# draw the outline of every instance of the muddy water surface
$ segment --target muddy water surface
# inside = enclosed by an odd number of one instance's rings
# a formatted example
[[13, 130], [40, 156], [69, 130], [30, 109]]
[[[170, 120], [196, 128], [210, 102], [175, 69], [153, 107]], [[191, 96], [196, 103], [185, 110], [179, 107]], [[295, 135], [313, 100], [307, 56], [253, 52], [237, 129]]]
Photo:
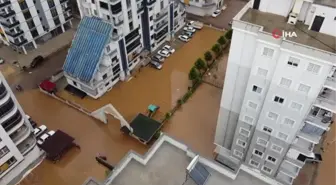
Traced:
[[[122, 135], [119, 130], [119, 122], [111, 118], [107, 126], [41, 93], [37, 90], [27, 90], [17, 96], [25, 111], [40, 124], [45, 124], [50, 129], [60, 129], [72, 135], [81, 147], [80, 151], [72, 150], [64, 156], [59, 163], [53, 164], [46, 160], [32, 172], [33, 179], [28, 178], [20, 185], [80, 185], [87, 177], [92, 176], [100, 180], [105, 179], [105, 169], [96, 163], [94, 157], [98, 152], [107, 155], [109, 163], [116, 164], [130, 149], [143, 154], [149, 149], [132, 138]], [[131, 120], [138, 112], [145, 112], [148, 105], [152, 103], [160, 106], [161, 115], [170, 110], [180, 96], [186, 91], [188, 83], [188, 72], [195, 60], [211, 47], [222, 33], [205, 28], [195, 35], [192, 41], [186, 44], [168, 59], [165, 62], [163, 69], [159, 71], [146, 67], [130, 81], [120, 83], [107, 94], [98, 100], [92, 100], [88, 98], [81, 100], [75, 98], [66, 93], [62, 94], [90, 109], [94, 110], [108, 103], [112, 103], [124, 116], [127, 120]], [[220, 100], [221, 90], [207, 85], [202, 85], [192, 98], [179, 110], [171, 121], [165, 125], [164, 131], [175, 138], [189, 145], [192, 149], [210, 157], [213, 149], [213, 140]]]

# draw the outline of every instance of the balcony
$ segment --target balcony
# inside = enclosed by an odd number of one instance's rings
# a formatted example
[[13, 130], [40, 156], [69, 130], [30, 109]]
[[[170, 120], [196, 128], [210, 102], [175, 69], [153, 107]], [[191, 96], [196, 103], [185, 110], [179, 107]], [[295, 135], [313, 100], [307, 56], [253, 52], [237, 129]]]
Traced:
[[294, 179], [294, 178], [291, 177], [287, 174], [281, 171], [279, 171], [276, 177], [277, 180], [283, 183], [288, 184], [292, 184]]
[[331, 124], [333, 115], [332, 112], [326, 110], [318, 107], [317, 106], [313, 106], [313, 107], [307, 116], [305, 122], [309, 123], [313, 125], [315, 125], [325, 130], [328, 129], [330, 124]]
[[8, 12], [4, 12], [0, 13], [0, 17], [4, 18], [8, 18], [15, 15], [16, 14], [15, 11], [12, 10]]
[[317, 135], [315, 135], [307, 133], [303, 130], [302, 130], [298, 132], [297, 136], [301, 138], [311, 142], [315, 144], [318, 144], [321, 138], [321, 136]]
[[7, 94], [7, 91], [4, 85], [3, 86], [3, 82], [0, 82], [1, 83], [0, 86], [0, 100], [4, 98]]
[[70, 15], [63, 18], [65, 18], [65, 21], [67, 21], [74, 18], [72, 17], [74, 16]]
[[202, 7], [209, 7], [214, 6], [217, 4], [212, 0], [205, 0], [203, 4], [202, 3]]
[[24, 39], [20, 41], [16, 41], [14, 42], [10, 41], [10, 43], [14, 44], [16, 46], [20, 47], [27, 43], [28, 41], [25, 39]]
[[301, 168], [300, 168], [297, 166], [293, 164], [286, 160], [284, 160], [281, 165], [280, 167], [280, 171], [282, 171], [289, 175], [290, 176], [294, 178], [297, 176]]
[[137, 13], [140, 13], [144, 11], [144, 6], [142, 6], [137, 9]]
[[293, 148], [297, 150], [303, 154], [308, 157], [314, 157], [313, 148], [314, 150], [314, 144], [306, 140], [299, 137], [297, 137], [296, 139], [295, 137], [294, 143], [293, 141], [292, 148]]
[[166, 26], [165, 28], [164, 26], [164, 30], [163, 28], [159, 33], [155, 34], [154, 35], [155, 40], [159, 40], [168, 33], [168, 26]]
[[110, 0], [111, 4], [115, 4], [121, 1], [122, 0]]
[[22, 154], [23, 155], [27, 154], [36, 144], [36, 140], [34, 135], [32, 134], [34, 133], [31, 133], [28, 138], [24, 140], [21, 144], [18, 145], [18, 148], [19, 150]]
[[110, 5], [110, 10], [111, 8], [112, 15], [117, 15], [121, 14], [122, 10], [122, 6], [120, 1], [119, 3], [118, 3], [114, 5]]
[[334, 91], [336, 91], [336, 78], [334, 77], [327, 77], [327, 78], [325, 82], [324, 87], [330, 89]]
[[168, 23], [168, 21], [165, 21], [161, 23], [156, 25], [156, 28], [153, 30], [156, 32], [160, 31], [161, 29], [165, 27]]
[[318, 96], [314, 104], [316, 106], [334, 113], [336, 113], [336, 91], [330, 90], [332, 89], [324, 88]]
[[168, 13], [167, 11], [162, 13], [156, 14], [156, 15], [154, 19], [155, 24], [156, 23], [160, 21], [161, 20], [163, 20], [161, 19], [165, 17], [169, 14]]
[[121, 26], [122, 24], [123, 26], [124, 21], [122, 20], [118, 21], [117, 23], [117, 21], [113, 21], [114, 25], [117, 27]]
[[14, 38], [15, 38], [23, 34], [24, 33], [21, 29], [17, 32], [5, 31], [6, 34]]
[[17, 130], [12, 134], [10, 136], [13, 142], [17, 145], [19, 144], [27, 138], [31, 133], [30, 129], [25, 124], [23, 125]]
[[6, 132], [8, 132], [22, 121], [23, 121], [21, 113], [20, 113], [18, 109], [15, 114], [8, 119], [3, 122], [2, 125]]
[[67, 0], [60, 0], [60, 4], [67, 2], [69, 1]]
[[14, 23], [4, 22], [0, 22], [3, 26], [9, 29], [10, 29], [20, 24], [20, 22], [16, 20], [17, 21], [12, 22]]
[[150, 6], [151, 6], [155, 4], [156, 0], [147, 0], [147, 4], [145, 5]]
[[127, 54], [131, 53], [131, 52], [140, 46], [141, 46], [141, 42], [140, 39], [138, 39], [134, 41], [126, 47], [126, 50]]
[[11, 4], [10, 0], [6, 0], [8, 1], [4, 1], [3, 3], [0, 3], [0, 8], [2, 8], [7, 6]]

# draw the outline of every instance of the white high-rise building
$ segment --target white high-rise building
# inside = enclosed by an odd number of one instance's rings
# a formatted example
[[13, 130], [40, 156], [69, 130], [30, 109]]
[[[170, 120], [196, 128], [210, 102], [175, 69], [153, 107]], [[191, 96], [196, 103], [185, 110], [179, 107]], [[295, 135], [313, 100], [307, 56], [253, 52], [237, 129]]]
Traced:
[[32, 127], [21, 107], [17, 101], [13, 93], [7, 83], [2, 74], [0, 74], [0, 146], [0, 184], [6, 185], [10, 185], [15, 184], [23, 178], [24, 174], [33, 168], [40, 163], [42, 159], [41, 155], [43, 153], [36, 144], [35, 136], [32, 131]]
[[186, 11], [189, 13], [200, 16], [209, 16], [213, 14], [215, 10], [220, 9], [224, 6], [224, 0], [178, 0], [180, 1], [186, 5]]
[[322, 135], [329, 130], [333, 115], [336, 111], [336, 52], [335, 48], [336, 30], [336, 5], [335, 0], [317, 0], [313, 1], [297, 0], [284, 0], [280, 1], [268, 0], [251, 0], [233, 19], [233, 33], [225, 80], [215, 138], [216, 150], [217, 155], [216, 159], [233, 170], [237, 170], [242, 162], [262, 174], [274, 178], [283, 184], [292, 184], [301, 169], [307, 161], [320, 160], [319, 151], [314, 146], [319, 143]]
[[72, 25], [71, 21], [72, 17], [70, 4], [68, 0], [24, 0], [18, 1], [0, 0], [0, 40], [5, 44], [11, 46], [15, 50], [21, 53], [25, 53], [29, 50], [36, 48], [38, 43], [42, 43], [70, 28]]

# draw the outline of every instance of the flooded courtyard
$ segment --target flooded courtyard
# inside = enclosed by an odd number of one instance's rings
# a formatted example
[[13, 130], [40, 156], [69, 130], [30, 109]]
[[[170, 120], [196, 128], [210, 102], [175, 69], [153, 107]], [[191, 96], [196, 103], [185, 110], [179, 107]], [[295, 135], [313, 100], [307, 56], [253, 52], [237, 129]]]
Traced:
[[[41, 93], [36, 88], [17, 94], [18, 100], [26, 112], [38, 123], [47, 125], [49, 129], [62, 130], [74, 137], [77, 143], [81, 146], [81, 150], [71, 150], [58, 163], [54, 164], [46, 160], [31, 173], [20, 185], [81, 185], [87, 177], [92, 176], [100, 180], [104, 180], [106, 169], [96, 162], [95, 157], [98, 152], [104, 154], [112, 165], [116, 165], [123, 156], [131, 149], [143, 155], [149, 148], [143, 145], [133, 138], [122, 134], [119, 130], [120, 126], [119, 121], [109, 117], [109, 123], [106, 125], [52, 98]], [[194, 38], [175, 52], [170, 58], [166, 60], [163, 69], [158, 71], [146, 66], [128, 82], [120, 82], [108, 93], [98, 100], [87, 98], [80, 100], [62, 91], [62, 95], [78, 103], [92, 111], [111, 102], [129, 122], [140, 112], [145, 112], [149, 104], [155, 104], [160, 106], [161, 115], [170, 110], [187, 89], [188, 85], [188, 72], [198, 57], [202, 57], [205, 51], [209, 50], [222, 33], [205, 27], [203, 30], [195, 34]], [[213, 139], [216, 126], [221, 94], [221, 89], [203, 83], [192, 97], [174, 116], [164, 127], [163, 131], [174, 138], [187, 144], [194, 150], [210, 158], [213, 150]]]

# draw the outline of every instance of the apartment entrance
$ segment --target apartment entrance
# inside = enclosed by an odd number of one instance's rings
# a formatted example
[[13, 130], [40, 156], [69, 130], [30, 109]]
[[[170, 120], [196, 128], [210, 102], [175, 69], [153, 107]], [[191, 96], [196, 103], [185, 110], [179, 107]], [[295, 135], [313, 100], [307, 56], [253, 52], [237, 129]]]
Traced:
[[325, 18], [321, 16], [315, 16], [311, 29], [312, 30], [318, 32], [319, 32]]

